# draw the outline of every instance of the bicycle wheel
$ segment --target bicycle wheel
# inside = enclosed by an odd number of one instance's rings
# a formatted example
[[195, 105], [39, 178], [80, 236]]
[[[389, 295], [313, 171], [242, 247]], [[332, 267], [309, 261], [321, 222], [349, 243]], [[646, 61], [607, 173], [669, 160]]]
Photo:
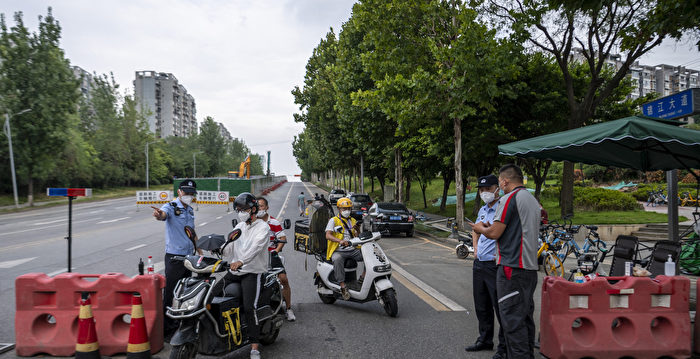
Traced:
[[557, 253], [558, 258], [560, 259], [562, 263], [565, 261], [569, 254], [571, 250], [571, 247], [569, 243], [562, 243], [561, 247]]
[[545, 256], [543, 265], [545, 272], [548, 276], [557, 276], [564, 277], [564, 269], [563, 264], [559, 257], [552, 252], [548, 251], [544, 254]]
[[595, 242], [596, 244], [596, 248], [601, 252], [606, 252], [607, 250], [607, 244], [603, 241], [599, 239], [598, 238]]

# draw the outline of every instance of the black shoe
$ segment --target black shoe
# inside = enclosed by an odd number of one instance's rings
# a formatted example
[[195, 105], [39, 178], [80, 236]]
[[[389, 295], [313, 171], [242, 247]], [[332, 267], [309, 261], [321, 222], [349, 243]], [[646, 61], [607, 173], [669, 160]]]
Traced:
[[469, 352], [473, 352], [485, 350], [492, 350], [493, 348], [493, 344], [488, 344], [481, 342], [477, 341], [476, 343], [472, 345], [465, 348], [465, 350]]
[[494, 359], [507, 359], [507, 354], [502, 352], [498, 352], [491, 358]]

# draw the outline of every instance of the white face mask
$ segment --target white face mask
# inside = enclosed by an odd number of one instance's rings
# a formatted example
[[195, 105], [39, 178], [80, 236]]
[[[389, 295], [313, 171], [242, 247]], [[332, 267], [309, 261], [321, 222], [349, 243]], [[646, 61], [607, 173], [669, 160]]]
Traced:
[[191, 195], [184, 195], [180, 197], [181, 202], [187, 205], [190, 205], [192, 202], [194, 197]]
[[241, 211], [237, 213], [239, 214], [238, 215], [239, 221], [244, 222], [246, 222], [250, 217], [251, 216], [249, 212], [245, 211]]
[[351, 211], [349, 210], [344, 210], [340, 212], [342, 216], [346, 218], [350, 216]]
[[495, 194], [491, 192], [486, 191], [480, 193], [480, 196], [484, 203], [489, 204], [493, 202], [495, 197]]
[[256, 213], [256, 217], [260, 218], [264, 217], [267, 213], [267, 211], [265, 210], [259, 210], [257, 214]]

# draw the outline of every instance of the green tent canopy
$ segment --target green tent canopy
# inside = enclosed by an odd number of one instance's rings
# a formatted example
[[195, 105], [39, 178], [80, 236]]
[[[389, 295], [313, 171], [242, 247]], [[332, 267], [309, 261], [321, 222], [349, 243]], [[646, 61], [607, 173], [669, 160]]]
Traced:
[[634, 116], [613, 121], [605, 122], [580, 128], [532, 138], [498, 146], [499, 153], [503, 155], [559, 161], [567, 161], [625, 168], [632, 168], [644, 171], [700, 168], [700, 131], [678, 127], [654, 120]]

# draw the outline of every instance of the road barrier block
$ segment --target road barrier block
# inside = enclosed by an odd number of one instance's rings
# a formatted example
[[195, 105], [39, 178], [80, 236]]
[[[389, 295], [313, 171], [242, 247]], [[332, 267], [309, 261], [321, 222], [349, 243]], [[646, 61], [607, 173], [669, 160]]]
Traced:
[[74, 356], [78, 331], [79, 303], [82, 292], [89, 292], [101, 354], [109, 356], [120, 353], [125, 353], [127, 349], [130, 322], [132, 295], [136, 292], [140, 293], [143, 299], [143, 305], [151, 346], [151, 352], [156, 353], [163, 348], [163, 321], [162, 290], [165, 285], [165, 278], [161, 275], [143, 275], [132, 278], [119, 273], [93, 274], [65, 273], [50, 277], [43, 273], [30, 273], [18, 277], [15, 282], [16, 300], [15, 326], [16, 340], [16, 353], [20, 356], [30, 356], [43, 353], [55, 356]]
[[[690, 354], [689, 279], [681, 276], [658, 276], [654, 279], [646, 277], [599, 277], [584, 283], [569, 282], [560, 277], [545, 277], [542, 287], [540, 330], [540, 352], [550, 359], [561, 358], [593, 358], [597, 359], [629, 357], [638, 358], [687, 358]], [[618, 280], [616, 284], [610, 284], [610, 280]]]

